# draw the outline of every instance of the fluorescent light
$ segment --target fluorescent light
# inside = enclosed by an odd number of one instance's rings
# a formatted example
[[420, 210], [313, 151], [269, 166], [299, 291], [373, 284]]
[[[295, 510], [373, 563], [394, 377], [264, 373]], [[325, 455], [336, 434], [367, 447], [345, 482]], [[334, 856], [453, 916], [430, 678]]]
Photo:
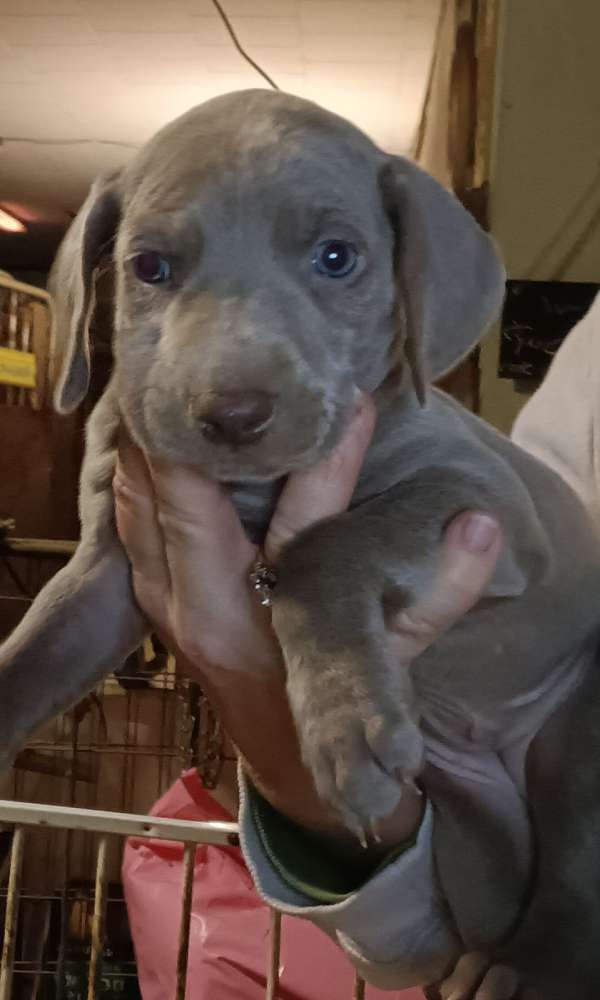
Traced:
[[26, 227], [19, 219], [0, 207], [0, 231], [12, 233], [22, 233], [26, 231]]

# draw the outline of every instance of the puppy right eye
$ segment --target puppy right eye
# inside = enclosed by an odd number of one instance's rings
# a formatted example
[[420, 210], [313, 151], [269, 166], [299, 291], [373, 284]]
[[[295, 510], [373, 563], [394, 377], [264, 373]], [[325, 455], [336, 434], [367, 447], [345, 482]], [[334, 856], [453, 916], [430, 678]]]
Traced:
[[149, 284], [158, 284], [169, 280], [171, 273], [171, 267], [169, 261], [163, 257], [156, 251], [146, 251], [136, 255], [133, 259], [133, 266], [136, 277], [143, 282]]

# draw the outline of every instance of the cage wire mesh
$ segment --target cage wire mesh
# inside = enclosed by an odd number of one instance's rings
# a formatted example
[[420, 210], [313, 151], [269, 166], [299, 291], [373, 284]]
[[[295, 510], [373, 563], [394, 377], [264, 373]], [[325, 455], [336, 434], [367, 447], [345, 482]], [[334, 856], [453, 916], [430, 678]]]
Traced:
[[43, 407], [46, 399], [50, 369], [50, 301], [46, 292], [16, 281], [0, 270], [0, 396], [0, 405], [25, 406], [37, 410]]
[[[0, 798], [58, 806], [71, 806], [130, 814], [144, 814], [186, 768], [196, 767], [206, 788], [215, 788], [226, 757], [222, 729], [200, 687], [180, 676], [174, 660], [154, 637], [131, 656], [121, 668], [68, 712], [43, 728], [17, 758], [15, 768], [0, 780]], [[78, 1000], [87, 996], [88, 963], [93, 932], [98, 835], [86, 829], [58, 829], [43, 825], [29, 829], [20, 875], [19, 910], [15, 933], [11, 995], [16, 1000]], [[120, 878], [121, 851], [111, 848], [103, 859], [106, 894], [105, 937], [99, 958], [97, 996], [139, 998], [134, 958]], [[4, 564], [10, 563], [25, 607], [48, 575], [35, 559], [16, 555], [5, 545], [0, 551]], [[1, 887], [0, 892], [0, 932], [4, 926], [13, 832], [0, 826]]]
[[[125, 837], [179, 841], [184, 847], [184, 863], [177, 957], [177, 976], [174, 1000], [185, 1000], [190, 929], [190, 908], [196, 847], [200, 844], [230, 845], [237, 842], [237, 825], [229, 822], [194, 822], [93, 810], [50, 806], [1, 800], [0, 819], [14, 824], [4, 911], [4, 926], [0, 975], [0, 1000], [9, 1000], [16, 996], [52, 996], [83, 997], [87, 999], [139, 996], [133, 967], [131, 972], [120, 962], [115, 970], [114, 955], [109, 945], [111, 904], [121, 903], [120, 897], [112, 900], [109, 873], [111, 853], [116, 845], [120, 848]], [[70, 835], [79, 832], [94, 833], [98, 839], [96, 858], [93, 900], [83, 897], [84, 906], [74, 906], [74, 919], [69, 922], [68, 934], [63, 937], [55, 969], [20, 969], [17, 957], [20, 935], [21, 906], [29, 897], [22, 887], [25, 846], [37, 829], [48, 824]], [[90, 947], [74, 960], [68, 952], [69, 941], [84, 933], [90, 937]], [[277, 977], [267, 984], [268, 996], [275, 998]], [[24, 986], [24, 973], [34, 980], [31, 988]], [[69, 915], [72, 910], [63, 910], [60, 916]]]

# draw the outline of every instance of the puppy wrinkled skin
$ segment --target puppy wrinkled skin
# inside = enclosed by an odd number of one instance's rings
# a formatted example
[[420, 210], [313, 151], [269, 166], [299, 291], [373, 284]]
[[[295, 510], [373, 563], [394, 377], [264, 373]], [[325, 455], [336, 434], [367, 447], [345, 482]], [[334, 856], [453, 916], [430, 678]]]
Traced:
[[[419, 774], [435, 809], [434, 846], [439, 880], [456, 930], [454, 946], [429, 967], [430, 980], [439, 979], [465, 951], [485, 952], [493, 959], [462, 961], [447, 989], [469, 1000], [489, 962], [486, 998], [501, 1000], [508, 980], [542, 989], [546, 997], [593, 997], [600, 986], [598, 893], [590, 899], [589, 884], [598, 885], [599, 802], [591, 792], [598, 769], [596, 656], [600, 554], [597, 539], [578, 501], [558, 477], [428, 384], [467, 354], [499, 313], [505, 279], [494, 246], [457, 201], [410, 161], [386, 155], [349, 123], [303, 100], [267, 91], [247, 91], [214, 99], [165, 127], [121, 172], [97, 181], [59, 251], [51, 279], [61, 371], [55, 401], [64, 412], [80, 404], [89, 384], [88, 328], [94, 305], [94, 270], [111, 246], [116, 284], [112, 379], [89, 422], [81, 489], [82, 541], [72, 562], [50, 582], [1, 651], [0, 723], [7, 760], [37, 725], [81, 696], [139, 643], [146, 626], [131, 594], [127, 560], [115, 534], [111, 488], [119, 426], [148, 454], [188, 464], [227, 485], [249, 532], [262, 538], [283, 478], [324, 456], [339, 440], [357, 387], [374, 395], [378, 423], [349, 512], [304, 531], [284, 552], [273, 607], [273, 623], [285, 655], [289, 696], [304, 756], [320, 793], [358, 834], [398, 804], [404, 780]], [[394, 661], [386, 644], [384, 608], [408, 606], [432, 582], [441, 536], [450, 519], [466, 508], [489, 510], [500, 520], [505, 543], [495, 576], [478, 606], [409, 668]], [[552, 812], [556, 801], [568, 802], [557, 827]]]

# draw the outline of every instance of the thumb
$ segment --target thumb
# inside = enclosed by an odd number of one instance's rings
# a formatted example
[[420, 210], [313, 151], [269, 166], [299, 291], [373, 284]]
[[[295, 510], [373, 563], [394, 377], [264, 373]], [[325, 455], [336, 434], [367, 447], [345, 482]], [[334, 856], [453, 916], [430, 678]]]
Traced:
[[448, 528], [443, 540], [438, 568], [432, 587], [418, 602], [394, 615], [387, 623], [394, 651], [402, 663], [410, 663], [476, 604], [494, 571], [502, 543], [499, 525], [490, 515], [477, 512], [465, 512], [454, 519]]
[[309, 470], [291, 475], [285, 485], [273, 516], [265, 542], [264, 550], [267, 561], [272, 564], [276, 563], [285, 547], [296, 535], [316, 522], [345, 511], [354, 491], [364, 457], [372, 435], [376, 416], [374, 404], [366, 395], [361, 394], [357, 401], [356, 408], [340, 441], [333, 451]]

